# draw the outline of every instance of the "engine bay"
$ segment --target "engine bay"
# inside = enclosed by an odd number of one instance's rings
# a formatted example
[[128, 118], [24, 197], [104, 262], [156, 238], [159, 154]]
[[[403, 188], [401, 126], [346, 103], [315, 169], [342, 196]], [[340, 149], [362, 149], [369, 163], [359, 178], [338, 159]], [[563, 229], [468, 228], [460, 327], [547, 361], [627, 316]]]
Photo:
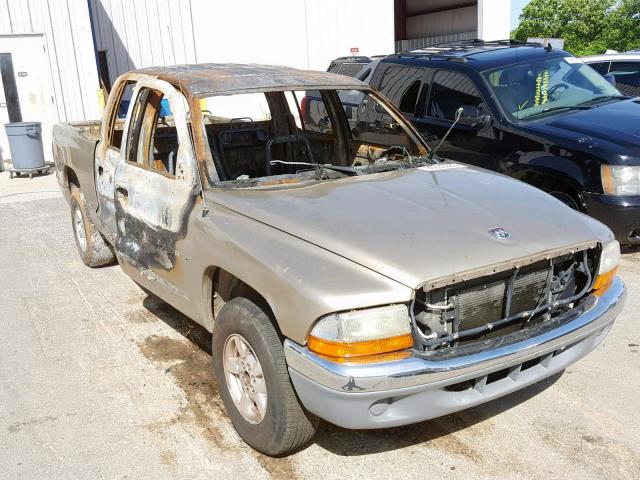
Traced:
[[525, 330], [549, 321], [568, 311], [589, 292], [594, 280], [597, 256], [595, 248], [536, 262], [526, 266], [426, 291], [418, 291], [410, 309], [416, 350], [427, 353], [457, 346], [479, 343], [516, 332]]

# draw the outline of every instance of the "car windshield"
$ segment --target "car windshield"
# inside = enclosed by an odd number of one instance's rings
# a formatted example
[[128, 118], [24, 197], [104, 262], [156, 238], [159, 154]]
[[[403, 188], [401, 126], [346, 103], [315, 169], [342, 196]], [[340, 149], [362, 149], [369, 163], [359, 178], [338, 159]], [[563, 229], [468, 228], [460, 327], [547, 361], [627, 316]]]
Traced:
[[556, 57], [537, 62], [513, 65], [488, 71], [483, 73], [504, 110], [515, 119], [523, 119], [543, 114], [570, 109], [590, 108], [590, 103], [601, 99], [624, 98], [606, 79], [579, 59], [574, 57]]
[[432, 162], [423, 143], [409, 131], [402, 117], [371, 92], [364, 90], [314, 90], [310, 91], [278, 91], [207, 97], [201, 100], [204, 127], [212, 160], [219, 178], [219, 186], [237, 188], [288, 187], [417, 166]]

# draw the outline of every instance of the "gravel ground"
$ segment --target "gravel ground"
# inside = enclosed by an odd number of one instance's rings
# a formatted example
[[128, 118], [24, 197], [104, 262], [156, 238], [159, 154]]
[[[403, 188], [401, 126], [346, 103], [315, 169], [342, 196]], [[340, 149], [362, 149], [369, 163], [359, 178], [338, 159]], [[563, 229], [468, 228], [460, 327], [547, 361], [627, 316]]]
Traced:
[[640, 472], [640, 332], [636, 313], [640, 308], [640, 253], [625, 253], [620, 273], [630, 289], [626, 309], [601, 347], [560, 375], [491, 403], [453, 415], [407, 427], [378, 431], [349, 431], [325, 424], [310, 447], [288, 458], [270, 459], [254, 452], [239, 439], [225, 415], [212, 374], [209, 335], [166, 304], [148, 297], [115, 266], [89, 270], [79, 259], [72, 236], [68, 206], [57, 192], [54, 176], [9, 180], [7, 172], [0, 174], [0, 438], [0, 478], [89, 478], [356, 478], [493, 478], [638, 479]]

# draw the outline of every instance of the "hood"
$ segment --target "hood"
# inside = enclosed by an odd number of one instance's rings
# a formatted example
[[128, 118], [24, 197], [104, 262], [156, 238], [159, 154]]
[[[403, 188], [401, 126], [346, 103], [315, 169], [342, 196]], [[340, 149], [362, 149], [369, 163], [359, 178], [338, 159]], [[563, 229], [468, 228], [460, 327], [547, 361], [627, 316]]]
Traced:
[[570, 139], [574, 145], [578, 145], [583, 150], [598, 154], [604, 158], [609, 158], [613, 155], [618, 157], [624, 157], [629, 162], [640, 164], [640, 123], [638, 119], [640, 115], [640, 99], [610, 102], [588, 110], [576, 110], [554, 115], [538, 120], [530, 122], [527, 127], [538, 131]]
[[[413, 288], [426, 281], [591, 240], [602, 241], [612, 234], [604, 225], [571, 209], [547, 194], [523, 183], [498, 174], [454, 163], [446, 163], [433, 166], [340, 179], [303, 187], [274, 190], [228, 189], [215, 188], [207, 191], [207, 199], [218, 204], [323, 248]], [[488, 230], [501, 227], [511, 235], [507, 240], [496, 239]]]

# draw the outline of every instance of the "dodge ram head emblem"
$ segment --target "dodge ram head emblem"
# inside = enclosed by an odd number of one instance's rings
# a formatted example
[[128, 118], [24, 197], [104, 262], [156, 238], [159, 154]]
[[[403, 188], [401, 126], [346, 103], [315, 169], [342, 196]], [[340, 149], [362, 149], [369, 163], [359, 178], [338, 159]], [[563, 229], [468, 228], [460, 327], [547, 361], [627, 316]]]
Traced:
[[504, 229], [500, 227], [495, 227], [497, 228], [492, 228], [488, 230], [490, 234], [499, 240], [506, 240], [510, 238], [510, 234]]

